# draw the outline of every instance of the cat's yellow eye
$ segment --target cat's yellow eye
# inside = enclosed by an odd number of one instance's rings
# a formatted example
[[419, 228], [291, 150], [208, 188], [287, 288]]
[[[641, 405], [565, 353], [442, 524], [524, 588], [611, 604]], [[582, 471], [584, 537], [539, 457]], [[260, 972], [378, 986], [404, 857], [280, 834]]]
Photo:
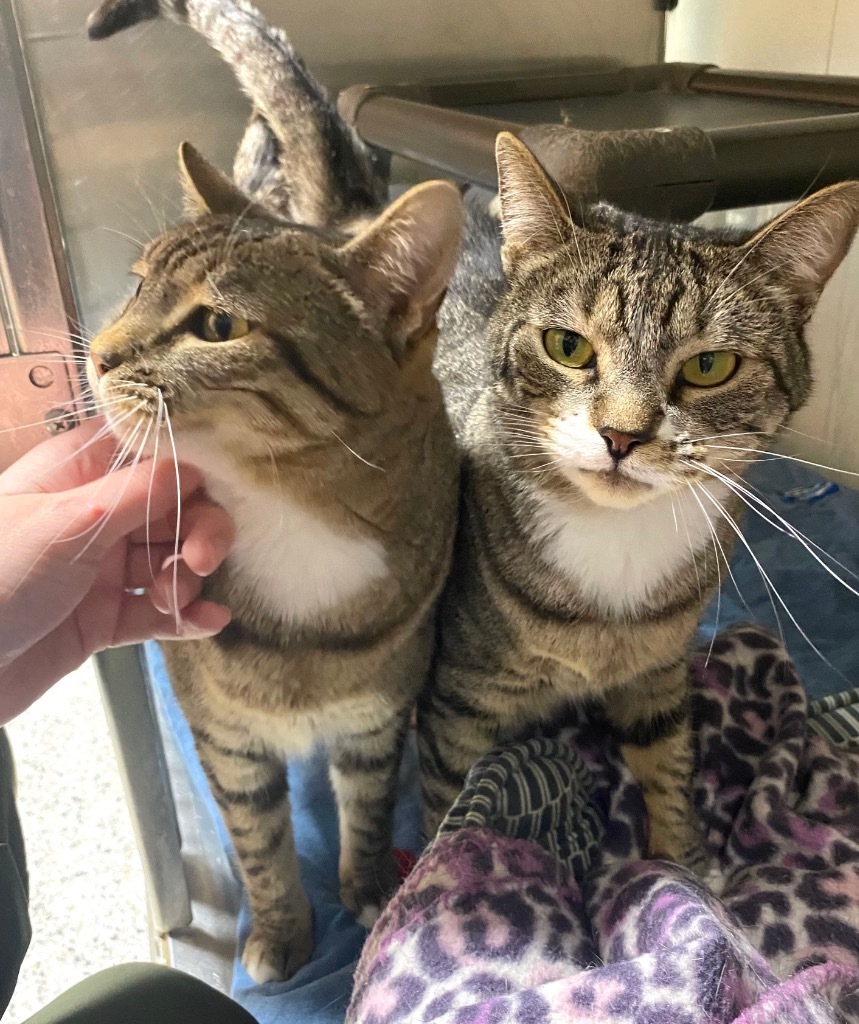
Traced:
[[546, 352], [553, 360], [567, 367], [578, 369], [587, 369], [595, 365], [595, 355], [593, 347], [586, 339], [576, 332], [561, 328], [549, 328], [543, 332], [543, 343]]
[[208, 310], [202, 318], [202, 339], [212, 342], [224, 342], [238, 339], [248, 334], [250, 330], [250, 326], [247, 320], [239, 315], [213, 310]]
[[688, 360], [681, 369], [680, 377], [683, 382], [699, 388], [713, 387], [724, 383], [734, 374], [739, 362], [738, 356], [734, 352], [722, 351], [702, 352]]

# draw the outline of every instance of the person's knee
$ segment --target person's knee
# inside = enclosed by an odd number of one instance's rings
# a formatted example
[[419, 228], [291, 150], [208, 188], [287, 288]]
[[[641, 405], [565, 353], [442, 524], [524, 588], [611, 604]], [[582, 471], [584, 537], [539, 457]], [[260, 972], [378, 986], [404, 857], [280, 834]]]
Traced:
[[201, 1019], [213, 1024], [254, 1024], [253, 1017], [228, 997], [195, 977], [162, 965], [150, 963], [131, 963], [106, 969], [78, 984], [32, 1018], [28, 1024], [115, 1024], [118, 1020], [126, 1024], [152, 1024], [153, 1019], [162, 1024], [197, 1024]]

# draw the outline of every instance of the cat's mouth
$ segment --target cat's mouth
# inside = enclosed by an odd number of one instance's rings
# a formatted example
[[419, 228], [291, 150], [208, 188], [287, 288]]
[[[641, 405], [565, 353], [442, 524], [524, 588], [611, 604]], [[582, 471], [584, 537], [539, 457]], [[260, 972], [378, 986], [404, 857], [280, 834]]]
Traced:
[[575, 472], [575, 482], [581, 491], [596, 504], [611, 507], [632, 507], [648, 501], [656, 497], [661, 489], [654, 484], [628, 474], [619, 467], [597, 470], [577, 468]]

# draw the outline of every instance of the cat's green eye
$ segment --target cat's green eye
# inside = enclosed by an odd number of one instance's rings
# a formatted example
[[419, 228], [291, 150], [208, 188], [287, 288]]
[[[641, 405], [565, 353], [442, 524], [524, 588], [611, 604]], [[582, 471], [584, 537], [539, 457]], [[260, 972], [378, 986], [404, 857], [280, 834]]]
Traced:
[[595, 352], [590, 343], [582, 336], [576, 332], [561, 328], [548, 328], [543, 333], [543, 343], [546, 352], [553, 360], [567, 367], [578, 369], [589, 369], [595, 365]]
[[247, 320], [239, 315], [213, 310], [207, 310], [202, 318], [201, 335], [203, 339], [212, 342], [223, 342], [237, 339], [249, 334], [250, 326]]
[[722, 351], [702, 352], [688, 360], [681, 369], [680, 377], [683, 382], [699, 388], [713, 387], [724, 383], [734, 374], [739, 362], [738, 356], [734, 352]]

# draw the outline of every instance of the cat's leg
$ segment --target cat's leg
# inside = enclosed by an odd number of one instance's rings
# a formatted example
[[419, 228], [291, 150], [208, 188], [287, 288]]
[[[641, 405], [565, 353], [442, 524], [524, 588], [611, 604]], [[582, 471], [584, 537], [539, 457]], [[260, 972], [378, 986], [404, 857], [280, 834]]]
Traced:
[[243, 952], [243, 964], [256, 983], [288, 978], [309, 960], [313, 947], [313, 928], [311, 907], [301, 883], [293, 838], [285, 765], [282, 758], [263, 749], [247, 734], [209, 722], [204, 727], [196, 727], [193, 731], [200, 759], [232, 839], [243, 878], [252, 914], [252, 930]]
[[693, 802], [693, 751], [689, 703], [688, 663], [685, 656], [675, 663], [653, 670], [605, 696], [605, 711], [619, 741], [623, 757], [633, 776], [642, 788], [649, 821], [648, 855], [683, 864], [700, 875], [706, 874], [709, 864], [702, 845], [699, 825]]
[[399, 883], [393, 856], [392, 839], [393, 819], [403, 747], [412, 709], [408, 707], [369, 730], [339, 736], [329, 742], [330, 775], [338, 806], [340, 842], [339, 880], [342, 902], [364, 926], [371, 927]]
[[528, 734], [538, 722], [549, 719], [562, 701], [545, 680], [525, 680], [510, 674], [497, 675], [441, 665], [418, 705], [417, 727], [424, 812], [424, 832], [431, 839], [462, 789], [467, 774], [473, 765], [496, 746]]

